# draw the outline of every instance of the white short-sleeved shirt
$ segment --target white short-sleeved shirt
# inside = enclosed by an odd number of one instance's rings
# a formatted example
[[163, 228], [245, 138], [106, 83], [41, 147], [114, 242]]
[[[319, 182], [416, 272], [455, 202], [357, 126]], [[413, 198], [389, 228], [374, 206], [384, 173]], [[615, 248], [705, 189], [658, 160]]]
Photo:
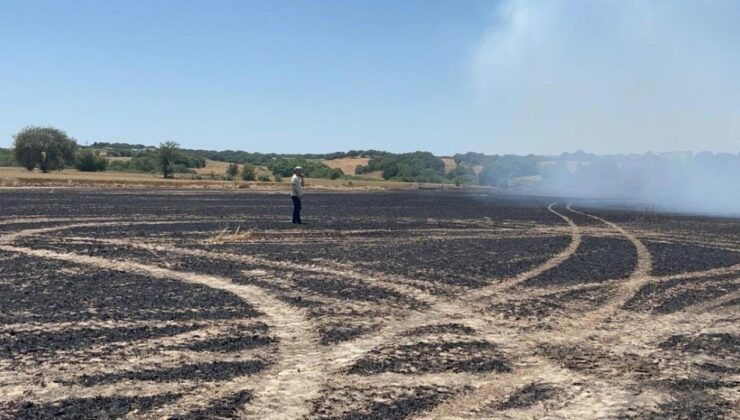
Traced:
[[303, 182], [302, 178], [294, 174], [291, 179], [291, 196], [298, 197], [302, 197], [303, 193]]

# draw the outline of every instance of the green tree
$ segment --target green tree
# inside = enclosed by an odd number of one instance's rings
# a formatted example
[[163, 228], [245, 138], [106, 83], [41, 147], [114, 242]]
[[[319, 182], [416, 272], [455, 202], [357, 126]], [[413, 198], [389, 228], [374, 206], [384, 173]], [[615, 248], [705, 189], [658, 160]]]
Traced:
[[67, 165], [74, 163], [75, 159], [76, 141], [68, 136], [64, 131], [51, 127], [27, 127], [14, 136], [14, 152], [16, 160], [30, 172], [37, 166], [45, 173], [51, 170], [61, 170]]
[[247, 164], [244, 164], [242, 168], [241, 173], [242, 180], [247, 181], [254, 181], [256, 178], [255, 168], [251, 165]]
[[449, 180], [445, 177], [444, 166], [444, 162], [439, 158], [428, 152], [419, 152], [391, 155], [381, 155], [371, 158], [367, 165], [356, 167], [356, 174], [362, 174], [377, 171], [382, 171], [382, 177], [387, 180], [391, 179], [393, 180], [423, 182], [445, 182]]
[[296, 166], [301, 166], [304, 170], [305, 176], [309, 178], [325, 178], [336, 179], [344, 175], [340, 168], [331, 168], [322, 163], [307, 159], [276, 159], [268, 163], [267, 168], [275, 175], [279, 175], [283, 177], [287, 177], [292, 176], [293, 170]]
[[179, 155], [179, 144], [172, 141], [161, 143], [157, 151], [157, 155], [164, 178], [171, 178], [173, 173], [173, 166]]
[[232, 179], [236, 177], [239, 172], [239, 168], [237, 164], [233, 163], [232, 163], [227, 166], [226, 173], [226, 175]]
[[0, 148], [0, 166], [17, 166], [18, 162], [16, 160], [12, 149], [8, 149]]
[[76, 160], [76, 168], [80, 171], [88, 172], [105, 171], [108, 165], [108, 161], [105, 157], [101, 156], [98, 151], [94, 152], [89, 149], [84, 149], [78, 152]]

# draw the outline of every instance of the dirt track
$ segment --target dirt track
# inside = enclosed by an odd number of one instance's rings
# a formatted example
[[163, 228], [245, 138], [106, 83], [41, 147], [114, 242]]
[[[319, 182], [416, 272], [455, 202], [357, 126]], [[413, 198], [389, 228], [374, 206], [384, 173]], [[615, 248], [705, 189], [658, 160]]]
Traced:
[[58, 190], [3, 191], [0, 205], [0, 418], [86, 417], [175, 418], [223, 417], [272, 418], [461, 418], [723, 418], [737, 415], [740, 356], [740, 220], [642, 214], [625, 210], [589, 208], [588, 203], [440, 192], [309, 195], [305, 207], [309, 225], [298, 230], [285, 221], [290, 201], [278, 194]]

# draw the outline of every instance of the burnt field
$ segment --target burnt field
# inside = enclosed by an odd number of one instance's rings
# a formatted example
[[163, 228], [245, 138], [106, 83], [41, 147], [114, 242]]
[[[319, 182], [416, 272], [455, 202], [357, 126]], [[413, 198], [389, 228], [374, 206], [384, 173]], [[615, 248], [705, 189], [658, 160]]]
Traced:
[[290, 200], [283, 194], [225, 192], [41, 189], [0, 191], [0, 418], [379, 418], [738, 418], [740, 401], [740, 219], [651, 214], [555, 199], [510, 197], [455, 192], [309, 193], [304, 202], [305, 227], [289, 224]]

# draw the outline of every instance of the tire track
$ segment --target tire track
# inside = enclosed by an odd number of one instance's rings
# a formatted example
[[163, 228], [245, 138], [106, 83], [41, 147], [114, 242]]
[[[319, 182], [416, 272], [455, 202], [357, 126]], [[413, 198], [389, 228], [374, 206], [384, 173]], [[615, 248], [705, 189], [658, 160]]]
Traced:
[[645, 285], [654, 281], [650, 274], [652, 267], [652, 257], [646, 246], [636, 237], [616, 224], [597, 216], [581, 212], [573, 209], [569, 204], [568, 210], [579, 215], [591, 218], [605, 224], [628, 240], [637, 251], [637, 264], [630, 277], [623, 281], [619, 281], [617, 289], [608, 302], [597, 309], [586, 313], [572, 328], [572, 333], [577, 334], [574, 338], [581, 338], [592, 330], [607, 317], [613, 314], [621, 308]]
[[[630, 241], [637, 251], [638, 259], [635, 269], [628, 279], [607, 281], [609, 285], [618, 285], [613, 301], [590, 312], [583, 318], [574, 323], [561, 325], [556, 332], [534, 339], [521, 337], [522, 332], [513, 326], [505, 326], [487, 319], [477, 306], [528, 279], [556, 267], [574, 254], [580, 245], [583, 230], [569, 218], [553, 209], [554, 203], [547, 207], [550, 212], [559, 216], [567, 223], [571, 233], [571, 242], [566, 248], [542, 264], [522, 274], [458, 298], [444, 299], [431, 295], [428, 308], [414, 312], [408, 317], [387, 323], [380, 331], [334, 347], [329, 360], [321, 354], [322, 348], [317, 348], [318, 354], [309, 356], [313, 360], [322, 360], [323, 379], [340, 385], [363, 384], [447, 385], [455, 387], [472, 386], [474, 390], [441, 404], [422, 418], [458, 417], [464, 415], [476, 416], [480, 409], [501, 402], [515, 391], [530, 383], [544, 381], [551, 383], [571, 384], [589, 381], [586, 391], [572, 401], [564, 401], [556, 413], [563, 416], [592, 414], [617, 415], [625, 408], [630, 395], [624, 391], [624, 384], [602, 379], [595, 381], [597, 373], [582, 374], [556, 366], [548, 360], [537, 356], [530, 356], [518, 362], [518, 368], [511, 374], [478, 375], [474, 374], [428, 374], [418, 375], [382, 374], [370, 376], [344, 375], [343, 370], [369, 352], [396, 339], [401, 333], [419, 326], [436, 323], [455, 322], [477, 329], [487, 338], [496, 341], [505, 338], [515, 337], [515, 343], [502, 346], [506, 354], [530, 352], [545, 339], [567, 336], [564, 342], [577, 343], [593, 333], [605, 319], [619, 312], [624, 302], [628, 300], [645, 284], [664, 281], [678, 276], [650, 277], [652, 261], [648, 249], [633, 235], [613, 222], [566, 207], [569, 211], [598, 220]], [[250, 405], [242, 414], [257, 417], [269, 417], [278, 413], [288, 416], [309, 414], [306, 409], [311, 398], [303, 398], [303, 409], [286, 412], [286, 407], [274, 402], [287, 397], [288, 407], [301, 406], [291, 402], [290, 395], [264, 392], [256, 408]], [[206, 251], [165, 247], [161, 251], [194, 253], [205, 258], [218, 258], [223, 255]], [[274, 268], [278, 270], [307, 270], [316, 272], [317, 266], [305, 264], [287, 266], [280, 262]], [[327, 261], [328, 267], [318, 266], [319, 272], [346, 277], [346, 271], [331, 267], [332, 263]], [[255, 257], [228, 254], [226, 258], [237, 258], [242, 262], [263, 264], [262, 260]], [[733, 272], [740, 265], [727, 268], [707, 270], [699, 273]], [[249, 385], [245, 383], [224, 383], [230, 392]], [[267, 382], [269, 390], [282, 387], [265, 379], [269, 376], [263, 373], [257, 379]], [[619, 319], [609, 327], [613, 329], [634, 318], [624, 312], [628, 319]], [[154, 245], [122, 241], [121, 245], [159, 247]], [[543, 415], [538, 407], [527, 411], [529, 416]], [[419, 289], [402, 286], [406, 295]], [[190, 399], [192, 408], [206, 401]], [[27, 248], [20, 248], [28, 251], [66, 255]], [[655, 337], [645, 332], [639, 341]], [[207, 392], [219, 392], [217, 388], [208, 387]], [[148, 265], [150, 269], [172, 271]], [[652, 401], [664, 397], [652, 395]], [[562, 290], [582, 288], [577, 285]], [[683, 273], [679, 276], [690, 277], [689, 273]], [[118, 260], [105, 262], [119, 264]], [[633, 344], [620, 342], [620, 346]], [[606, 338], [603, 334], [597, 340]], [[131, 266], [129, 262], [119, 262]]]
[[562, 251], [542, 264], [516, 276], [510, 279], [496, 283], [491, 286], [472, 293], [466, 296], [469, 299], [481, 300], [492, 297], [504, 290], [509, 289], [518, 285], [527, 280], [556, 267], [574, 255], [581, 244], [582, 238], [581, 228], [571, 219], [553, 208], [556, 203], [551, 203], [547, 209], [552, 213], [558, 216], [565, 221], [570, 229], [571, 240], [568, 246]]
[[158, 221], [123, 221], [101, 222], [92, 223], [92, 222], [69, 224], [60, 225], [41, 228], [26, 229], [0, 235], [0, 244], [6, 244], [11, 243], [21, 238], [25, 237], [34, 236], [39, 234], [48, 233], [77, 228], [106, 226], [147, 225], [161, 225], [172, 224], [195, 223], [201, 223], [202, 220], [163, 220]]
[[[432, 286], [424, 281], [399, 276], [380, 274], [375, 275], [362, 273], [343, 267], [339, 269], [323, 266], [319, 264], [305, 264], [282, 261], [277, 261], [258, 257], [225, 253], [218, 253], [197, 249], [182, 248], [117, 239], [85, 238], [97, 242], [123, 246], [127, 246], [154, 251], [177, 253], [185, 255], [251, 264], [264, 265], [271, 268], [292, 271], [306, 271], [323, 274], [328, 274], [378, 285], [411, 297], [427, 305], [431, 305], [440, 300], [434, 295], [426, 292], [422, 289]], [[0, 244], [12, 242], [23, 237], [84, 227], [134, 225], [151, 225], [189, 223], [199, 223], [201, 220], [178, 221], [123, 221], [96, 223], [82, 223], [23, 230], [0, 236]], [[407, 284], [419, 286], [414, 287]]]
[[[430, 305], [431, 309], [415, 313], [410, 317], [386, 327], [378, 334], [373, 334], [373, 337], [364, 337], [345, 344], [339, 344], [332, 354], [336, 357], [332, 362], [334, 372], [342, 369], [379, 346], [378, 336], [382, 336], [384, 342], [391, 340], [398, 334], [410, 328], [430, 323], [455, 320], [480, 329], [486, 324], [469, 306], [466, 298], [446, 301], [428, 295], [420, 299], [418, 289], [409, 289], [405, 287], [398, 292], [410, 295]], [[558, 216], [566, 222], [571, 232], [571, 241], [568, 247], [542, 264], [512, 279], [477, 292], [474, 297], [479, 299], [495, 294], [498, 290], [509, 287], [557, 266], [571, 256], [581, 243], [581, 233], [577, 225], [569, 218], [553, 209], [555, 202], [548, 207], [548, 211]], [[137, 246], [141, 245], [152, 250], [182, 252], [201, 257], [225, 259], [223, 254], [214, 254], [207, 251], [182, 249], [121, 241], [121, 245]], [[77, 227], [83, 224], [50, 228], [38, 229], [17, 233], [13, 238]], [[279, 263], [276, 268], [285, 269], [294, 269], [316, 271], [316, 267], [304, 265]], [[242, 262], [263, 263], [272, 261], [241, 256], [229, 255], [226, 259], [237, 259]], [[347, 276], [347, 271], [322, 268], [321, 272], [337, 275]], [[109, 225], [124, 224], [131, 224], [131, 222], [110, 222]], [[252, 412], [256, 415], [266, 413]], [[100, 225], [91, 223], [86, 225]]]
[[[555, 327], [555, 331], [543, 334], [534, 339], [530, 337], [517, 339], [518, 343], [509, 349], [504, 348], [506, 353], [531, 355], [540, 343], [564, 341], [571, 343], [582, 342], [603, 320], [607, 316], [617, 310], [646, 282], [650, 280], [651, 258], [647, 248], [635, 237], [625, 230], [615, 224], [598, 217], [576, 211], [568, 204], [567, 210], [577, 214], [594, 218], [618, 232], [630, 241], [637, 251], [638, 261], [632, 274], [619, 288], [614, 301], [591, 312], [571, 323], [565, 323]], [[476, 411], [502, 398], [507, 389], [523, 387], [528, 383], [545, 381], [552, 382], [572, 375], [572, 372], [564, 372], [562, 368], [556, 368], [551, 362], [539, 357], [531, 357], [527, 363], [528, 367], [523, 371], [515, 371], [515, 375], [508, 381], [506, 390], [497, 384], [495, 375], [491, 377], [492, 384], [480, 388], [458, 399], [451, 401], [430, 412], [429, 418], [462, 417], [475, 417]], [[550, 204], [550, 211], [561, 216], [574, 231], [574, 239], [569, 247], [547, 263], [525, 274], [535, 276], [556, 266], [571, 257], [576, 251], [581, 241], [580, 231], [575, 223], [569, 218], [553, 210]], [[505, 283], [504, 287], [512, 288], [527, 279], [522, 276]], [[611, 386], [609, 395], [618, 395], [620, 387]], [[501, 325], [488, 325], [486, 331], [502, 329]], [[620, 406], [620, 401], [610, 401], [611, 406]], [[597, 398], [589, 400], [592, 404], [602, 400]], [[511, 325], [502, 328], [512, 329]], [[521, 335], [520, 331], [512, 332]], [[546, 376], [543, 372], [549, 372]]]
[[[234, 284], [227, 279], [211, 276], [175, 271], [133, 262], [112, 261], [103, 258], [4, 245], [0, 245], [0, 251], [19, 253], [39, 258], [65, 261], [110, 270], [141, 273], [154, 278], [164, 278], [202, 285], [231, 293], [246, 301], [265, 313], [279, 340], [276, 364], [256, 380], [250, 378], [236, 384], [233, 388], [253, 389], [255, 394], [247, 409], [249, 415], [259, 418], [299, 417], [308, 414], [308, 402], [316, 396], [326, 377], [324, 367], [326, 363], [312, 325], [300, 312], [281, 302], [256, 286]], [[209, 393], [197, 393], [177, 402], [177, 408], [185, 407], [214, 399], [214, 395], [203, 395]]]
[[414, 313], [408, 317], [393, 323], [389, 323], [377, 332], [354, 340], [337, 345], [333, 350], [330, 359], [333, 381], [343, 383], [346, 379], [342, 377], [342, 371], [368, 353], [395, 340], [398, 335], [405, 331], [429, 324], [452, 322], [462, 323], [475, 329], [483, 329], [487, 323], [482, 314], [472, 303], [476, 300], [481, 300], [494, 295], [505, 288], [519, 283], [557, 266], [574, 254], [581, 241], [581, 234], [578, 226], [569, 218], [553, 209], [555, 203], [548, 205], [548, 210], [565, 221], [571, 229], [571, 241], [568, 247], [540, 265], [507, 281], [502, 282], [468, 294], [462, 297], [436, 303], [426, 310]]

